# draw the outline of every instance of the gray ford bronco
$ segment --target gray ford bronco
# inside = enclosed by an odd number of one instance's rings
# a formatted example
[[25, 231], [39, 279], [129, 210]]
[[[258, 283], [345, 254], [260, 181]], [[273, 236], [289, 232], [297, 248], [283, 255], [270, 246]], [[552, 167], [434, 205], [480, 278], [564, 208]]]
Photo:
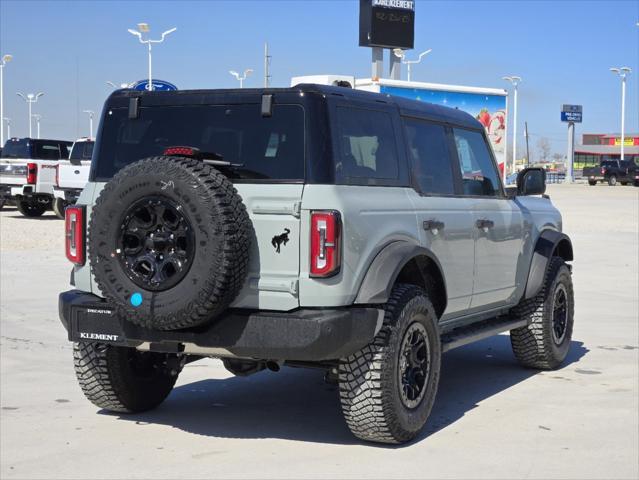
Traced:
[[515, 189], [504, 189], [483, 127], [467, 113], [424, 103], [345, 88], [309, 84], [283, 89], [208, 90], [167, 92], [115, 91], [105, 103], [88, 183], [76, 204], [66, 209], [66, 255], [74, 263], [70, 290], [59, 295], [59, 315], [73, 345], [77, 378], [85, 396], [99, 408], [117, 412], [142, 412], [156, 407], [169, 395], [184, 364], [205, 357], [220, 358], [231, 373], [242, 376], [284, 365], [324, 369], [328, 380], [337, 382], [344, 416], [352, 433], [364, 441], [406, 443], [418, 434], [428, 418], [438, 387], [442, 352], [508, 330], [516, 358], [526, 367], [551, 370], [561, 365], [570, 349], [574, 308], [571, 274], [572, 245], [562, 230], [561, 216], [545, 194], [545, 173], [540, 168], [521, 171]]

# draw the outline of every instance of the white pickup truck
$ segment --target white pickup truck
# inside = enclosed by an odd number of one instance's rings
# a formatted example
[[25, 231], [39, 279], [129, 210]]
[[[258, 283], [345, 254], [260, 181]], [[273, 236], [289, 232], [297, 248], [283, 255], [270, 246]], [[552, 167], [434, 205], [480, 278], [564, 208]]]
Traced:
[[7, 201], [15, 203], [20, 213], [31, 218], [40, 216], [51, 207], [59, 218], [64, 218], [64, 208], [75, 201], [87, 181], [93, 144], [93, 140], [84, 138], [77, 141], [69, 157], [70, 142], [57, 140], [23, 139], [12, 138], [5, 144], [0, 162], [0, 201], [3, 205]]
[[53, 195], [52, 206], [53, 210], [58, 217], [63, 219], [66, 206], [74, 204], [88, 180], [93, 148], [95, 141], [90, 138], [84, 137], [76, 140], [73, 146], [68, 160], [60, 160], [57, 165], [55, 184], [53, 188]]

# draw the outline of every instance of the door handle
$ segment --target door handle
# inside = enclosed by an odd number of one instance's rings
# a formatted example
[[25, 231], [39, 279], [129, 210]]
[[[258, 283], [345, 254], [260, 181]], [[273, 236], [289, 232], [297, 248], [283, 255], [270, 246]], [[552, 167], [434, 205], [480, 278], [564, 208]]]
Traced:
[[430, 231], [434, 234], [437, 234], [439, 230], [442, 230], [445, 226], [444, 222], [438, 221], [439, 220], [434, 220], [430, 219], [432, 220], [427, 220], [423, 222], [423, 226], [424, 230], [429, 231]]
[[486, 230], [494, 227], [494, 223], [492, 220], [484, 219], [480, 219], [476, 221], [476, 227], [480, 229]]

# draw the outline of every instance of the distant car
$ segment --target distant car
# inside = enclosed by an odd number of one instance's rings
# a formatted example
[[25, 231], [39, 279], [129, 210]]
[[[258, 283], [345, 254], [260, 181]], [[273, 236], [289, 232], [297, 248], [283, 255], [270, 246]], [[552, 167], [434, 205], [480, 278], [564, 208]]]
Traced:
[[600, 182], [606, 182], [611, 186], [615, 186], [618, 182], [624, 185], [633, 184], [639, 187], [639, 167], [633, 161], [627, 160], [603, 160], [598, 167], [583, 168], [583, 176], [587, 177], [589, 185], [593, 186]]
[[10, 138], [5, 144], [0, 157], [0, 201], [3, 205], [7, 201], [14, 202], [21, 214], [31, 217], [41, 216], [46, 210], [52, 206], [53, 188], [57, 172], [57, 164], [60, 159], [67, 159], [72, 142], [60, 140], [36, 139], [28, 138]]
[[73, 145], [68, 160], [60, 160], [57, 165], [57, 173], [53, 193], [52, 208], [55, 214], [60, 218], [64, 218], [64, 212], [66, 207], [75, 203], [81, 192], [88, 180], [91, 161], [95, 141], [90, 138], [84, 137], [78, 139]]

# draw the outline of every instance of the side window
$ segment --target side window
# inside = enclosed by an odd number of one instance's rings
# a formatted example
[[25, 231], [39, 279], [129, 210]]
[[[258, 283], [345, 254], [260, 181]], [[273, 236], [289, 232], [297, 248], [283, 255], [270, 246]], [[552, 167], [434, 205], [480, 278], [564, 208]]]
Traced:
[[446, 133], [444, 126], [430, 123], [426, 121], [404, 118], [404, 123], [407, 135], [407, 140], [413, 175], [422, 193], [427, 194], [454, 195], [454, 180]]
[[463, 192], [465, 195], [484, 196], [500, 196], [500, 188], [498, 172], [493, 162], [490, 152], [482, 134], [480, 132], [455, 128], [453, 129], [456, 148], [457, 149], [462, 177]]
[[391, 116], [387, 113], [379, 111], [354, 108], [337, 107], [337, 126], [340, 151], [335, 166], [337, 179], [348, 178], [397, 179], [399, 175], [397, 150]]

